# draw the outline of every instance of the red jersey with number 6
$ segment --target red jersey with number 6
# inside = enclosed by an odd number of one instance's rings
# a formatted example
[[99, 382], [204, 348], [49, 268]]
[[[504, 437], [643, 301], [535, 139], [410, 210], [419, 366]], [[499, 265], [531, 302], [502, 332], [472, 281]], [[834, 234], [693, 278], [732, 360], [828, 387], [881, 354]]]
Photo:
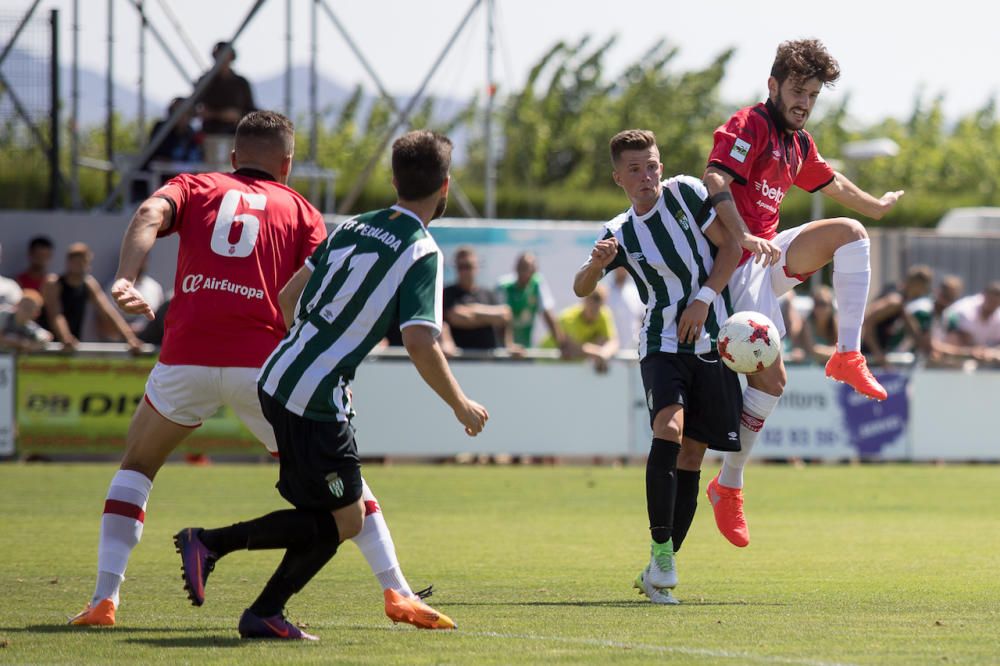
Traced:
[[286, 332], [278, 301], [279, 291], [327, 235], [322, 215], [297, 192], [276, 182], [262, 172], [244, 169], [232, 173], [182, 174], [170, 180], [153, 195], [170, 201], [175, 209], [171, 227], [159, 235], [178, 234], [180, 241], [173, 295], [166, 318], [160, 360], [163, 364], [220, 367], [260, 367]]
[[[735, 204], [751, 233], [768, 240], [777, 236], [780, 204], [792, 184], [812, 193], [831, 183], [835, 175], [833, 170], [820, 155], [810, 134], [804, 130], [789, 132], [784, 129], [783, 119], [774, 106], [769, 102], [741, 109], [714, 132], [714, 145], [708, 164], [733, 176], [731, 188]], [[744, 260], [750, 255], [744, 250]]]

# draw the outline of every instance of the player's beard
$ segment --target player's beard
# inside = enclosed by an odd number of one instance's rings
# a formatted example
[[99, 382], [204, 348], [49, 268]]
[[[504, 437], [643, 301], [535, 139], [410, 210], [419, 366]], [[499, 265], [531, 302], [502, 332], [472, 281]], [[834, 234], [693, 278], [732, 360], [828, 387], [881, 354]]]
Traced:
[[805, 116], [801, 122], [791, 115], [791, 109], [785, 103], [779, 91], [774, 103], [776, 108], [780, 114], [785, 125], [785, 129], [795, 131], [803, 129], [809, 117], [810, 113], [808, 109], [804, 109]]
[[448, 199], [447, 195], [443, 195], [438, 201], [434, 212], [432, 216], [431, 220], [438, 219], [443, 216], [445, 212], [447, 207]]

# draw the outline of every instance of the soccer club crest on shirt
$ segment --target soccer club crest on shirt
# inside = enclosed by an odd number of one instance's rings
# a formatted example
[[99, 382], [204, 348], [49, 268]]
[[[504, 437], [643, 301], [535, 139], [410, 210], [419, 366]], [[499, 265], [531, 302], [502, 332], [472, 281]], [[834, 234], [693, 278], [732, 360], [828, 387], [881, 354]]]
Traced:
[[683, 230], [688, 231], [690, 227], [689, 222], [687, 215], [683, 211], [679, 211], [675, 217], [675, 218], [679, 225]]
[[752, 146], [745, 140], [737, 138], [730, 152], [730, 157], [731, 157], [741, 163], [744, 163]]
[[328, 483], [328, 487], [330, 491], [335, 497], [340, 498], [344, 495], [344, 482], [338, 475], [336, 472], [332, 472], [326, 476], [326, 480]]

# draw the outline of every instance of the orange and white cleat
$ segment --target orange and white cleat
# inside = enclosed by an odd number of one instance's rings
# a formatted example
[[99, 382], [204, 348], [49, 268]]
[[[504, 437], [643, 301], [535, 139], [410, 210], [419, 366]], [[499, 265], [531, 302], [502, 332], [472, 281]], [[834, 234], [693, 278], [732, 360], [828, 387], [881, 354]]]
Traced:
[[115, 605], [112, 599], [108, 598], [99, 601], [95, 607], [88, 603], [85, 609], [70, 619], [68, 624], [78, 626], [115, 626]]
[[839, 351], [833, 354], [827, 364], [825, 373], [827, 377], [847, 384], [860, 394], [872, 399], [880, 401], [885, 400], [888, 396], [887, 392], [870, 371], [863, 355], [857, 351]]
[[395, 623], [404, 622], [419, 628], [430, 629], [457, 629], [455, 623], [448, 617], [432, 608], [415, 595], [408, 597], [401, 594], [395, 590], [390, 588], [384, 590], [385, 606], [385, 614]]
[[743, 511], [743, 499], [742, 488], [730, 488], [720, 484], [717, 475], [707, 486], [706, 493], [713, 507], [717, 527], [724, 537], [737, 547], [746, 547], [750, 540], [748, 527]]

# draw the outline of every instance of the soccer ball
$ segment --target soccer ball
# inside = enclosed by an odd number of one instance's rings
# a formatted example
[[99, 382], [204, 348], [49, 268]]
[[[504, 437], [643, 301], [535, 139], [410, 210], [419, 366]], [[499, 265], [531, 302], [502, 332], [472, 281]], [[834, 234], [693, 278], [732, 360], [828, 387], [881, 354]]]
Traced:
[[719, 332], [717, 346], [720, 357], [729, 368], [738, 373], [751, 374], [764, 370], [776, 361], [780, 352], [780, 339], [777, 328], [768, 317], [758, 312], [750, 311], [742, 311], [734, 314], [725, 321]]

